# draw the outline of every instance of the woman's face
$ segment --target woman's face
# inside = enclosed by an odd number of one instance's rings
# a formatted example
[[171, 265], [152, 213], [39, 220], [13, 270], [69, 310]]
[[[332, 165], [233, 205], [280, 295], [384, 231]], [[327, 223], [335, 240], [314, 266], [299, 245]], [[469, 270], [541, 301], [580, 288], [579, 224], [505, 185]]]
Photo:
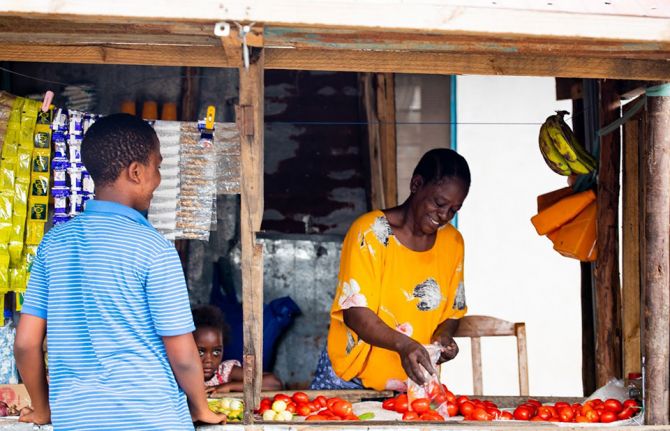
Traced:
[[433, 234], [442, 226], [448, 223], [455, 215], [457, 211], [461, 208], [469, 190], [465, 182], [461, 179], [457, 177], [444, 177], [439, 180], [425, 183], [422, 177], [418, 175], [412, 179], [411, 185], [412, 195], [411, 207], [413, 212], [415, 225], [425, 234]]
[[212, 328], [204, 327], [197, 329], [194, 333], [194, 337], [202, 363], [205, 381], [211, 379], [217, 369], [222, 362], [223, 346], [222, 333]]

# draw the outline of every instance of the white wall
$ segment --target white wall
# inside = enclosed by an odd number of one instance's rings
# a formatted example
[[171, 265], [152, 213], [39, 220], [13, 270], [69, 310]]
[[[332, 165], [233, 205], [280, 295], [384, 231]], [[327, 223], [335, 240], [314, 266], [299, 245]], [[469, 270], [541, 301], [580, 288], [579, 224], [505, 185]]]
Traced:
[[[536, 212], [536, 196], [565, 186], [565, 178], [553, 173], [545, 164], [539, 151], [537, 138], [540, 124], [557, 109], [572, 110], [568, 101], [555, 101], [554, 78], [458, 76], [458, 150], [468, 161], [473, 175], [470, 193], [459, 215], [459, 228], [465, 239], [465, 280], [469, 314], [489, 315], [512, 321], [527, 322], [530, 395], [582, 396], [581, 364], [580, 274], [578, 262], [561, 256], [553, 250], [549, 240], [536, 234], [529, 220]], [[490, 395], [518, 395], [515, 338], [482, 339], [484, 393]], [[444, 382], [456, 393], [472, 394], [471, 367], [469, 341], [460, 340], [461, 354], [443, 368]], [[527, 125], [487, 125], [466, 123], [534, 123]]]

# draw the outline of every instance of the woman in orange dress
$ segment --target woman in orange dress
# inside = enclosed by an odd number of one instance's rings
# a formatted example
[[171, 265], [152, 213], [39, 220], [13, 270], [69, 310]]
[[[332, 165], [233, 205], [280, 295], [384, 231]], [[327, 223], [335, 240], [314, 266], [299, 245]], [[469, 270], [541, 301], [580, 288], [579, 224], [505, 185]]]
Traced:
[[411, 194], [403, 204], [393, 208], [373, 211], [359, 217], [351, 226], [343, 243], [338, 284], [331, 311], [331, 321], [326, 349], [322, 353], [312, 385], [312, 389], [347, 389], [362, 388], [403, 390], [408, 377], [420, 384], [424, 383], [423, 368], [434, 374], [434, 369], [424, 344], [438, 343], [443, 346], [440, 362], [452, 359], [459, 351], [453, 337], [460, 319], [467, 311], [463, 282], [463, 262], [464, 248], [462, 236], [449, 222], [462, 206], [470, 188], [470, 171], [464, 158], [451, 149], [435, 149], [424, 154], [415, 169], [410, 184]]

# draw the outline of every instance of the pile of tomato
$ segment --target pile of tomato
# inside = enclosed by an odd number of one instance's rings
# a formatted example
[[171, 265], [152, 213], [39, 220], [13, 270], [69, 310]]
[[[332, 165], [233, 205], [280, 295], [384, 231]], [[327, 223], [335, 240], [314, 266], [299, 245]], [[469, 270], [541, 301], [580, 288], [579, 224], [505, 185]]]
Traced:
[[566, 402], [557, 402], [553, 405], [542, 405], [539, 401], [530, 399], [527, 402], [517, 407], [513, 413], [513, 418], [517, 420], [540, 421], [568, 422], [587, 423], [608, 423], [616, 421], [629, 419], [634, 416], [638, 412], [640, 408], [637, 402], [631, 399], [625, 400], [623, 403], [616, 399], [608, 399], [604, 401], [597, 399], [587, 401], [582, 404], [578, 403], [570, 404]]
[[416, 421], [420, 420], [427, 421], [440, 421], [444, 420], [443, 416], [434, 410], [435, 405], [427, 398], [420, 398], [413, 400], [410, 404], [406, 394], [401, 394], [395, 397], [384, 400], [382, 406], [384, 409], [394, 411], [403, 414], [402, 419], [408, 421]]
[[298, 416], [304, 416], [306, 421], [329, 421], [352, 420], [362, 420], [369, 419], [361, 415], [361, 417], [354, 414], [352, 405], [350, 402], [337, 397], [328, 398], [322, 395], [320, 395], [310, 400], [309, 396], [303, 392], [296, 392], [291, 396], [281, 394], [277, 394], [272, 398], [262, 398], [259, 409], [255, 413], [263, 416], [266, 411], [270, 410], [275, 402], [280, 401], [286, 404], [286, 411]]

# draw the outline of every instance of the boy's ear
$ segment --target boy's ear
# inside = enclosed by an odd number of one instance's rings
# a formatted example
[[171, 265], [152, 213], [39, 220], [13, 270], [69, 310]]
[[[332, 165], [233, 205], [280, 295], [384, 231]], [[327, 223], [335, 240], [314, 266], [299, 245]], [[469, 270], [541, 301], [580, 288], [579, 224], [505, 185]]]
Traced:
[[143, 173], [142, 170], [143, 166], [138, 161], [133, 161], [127, 168], [128, 177], [130, 181], [137, 184], [141, 183], [141, 178]]

